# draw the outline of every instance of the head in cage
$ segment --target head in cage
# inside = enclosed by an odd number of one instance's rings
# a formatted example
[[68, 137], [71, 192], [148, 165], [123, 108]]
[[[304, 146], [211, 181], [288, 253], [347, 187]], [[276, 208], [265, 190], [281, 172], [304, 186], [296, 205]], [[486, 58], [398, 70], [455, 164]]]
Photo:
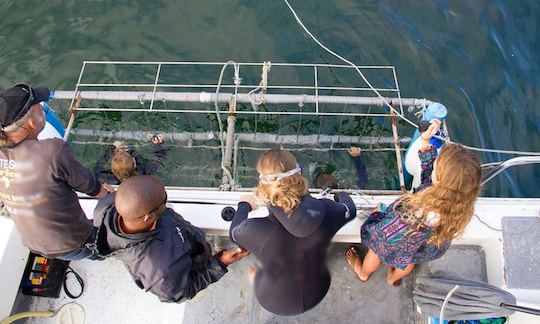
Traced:
[[114, 175], [118, 180], [123, 181], [132, 176], [135, 175], [136, 167], [136, 160], [129, 152], [125, 150], [120, 149], [115, 151], [113, 157], [111, 161], [111, 170]]
[[[94, 174], [100, 180], [112, 184], [119, 184], [125, 180], [135, 175], [154, 175], [166, 163], [166, 154], [167, 150], [163, 147], [162, 143], [164, 142], [162, 134], [154, 134], [151, 139], [153, 146], [153, 154], [149, 160], [143, 160], [140, 154], [133, 149], [128, 147], [123, 141], [114, 141], [112, 145], [108, 146], [96, 162], [94, 169]], [[110, 160], [110, 171], [107, 166]]]

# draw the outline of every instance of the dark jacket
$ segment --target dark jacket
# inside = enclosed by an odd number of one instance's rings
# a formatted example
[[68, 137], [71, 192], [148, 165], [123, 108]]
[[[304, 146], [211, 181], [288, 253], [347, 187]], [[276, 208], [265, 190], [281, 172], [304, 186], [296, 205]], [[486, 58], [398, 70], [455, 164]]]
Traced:
[[326, 294], [330, 285], [330, 274], [326, 265], [326, 251], [333, 237], [339, 229], [356, 216], [356, 208], [351, 198], [345, 193], [336, 193], [337, 202], [327, 199], [316, 199], [308, 195], [304, 197], [299, 205], [290, 215], [286, 215], [281, 208], [269, 205], [270, 216], [262, 218], [247, 219], [248, 214], [251, 210], [250, 204], [243, 202], [239, 203], [238, 208], [230, 228], [230, 237], [234, 242], [248, 250], [257, 258], [259, 269], [255, 278], [255, 293], [259, 302], [264, 308], [273, 313], [283, 315], [294, 315], [302, 313], [312, 308], [320, 302]]
[[359, 189], [367, 189], [368, 183], [368, 176], [365, 164], [364, 163], [362, 156], [361, 155], [359, 156], [353, 157], [353, 159], [357, 172], [357, 185]]
[[119, 231], [116, 224], [118, 215], [114, 205], [114, 193], [100, 200], [94, 212], [94, 225], [99, 228], [97, 241], [100, 254], [121, 260], [124, 264], [139, 288], [149, 291], [158, 296], [161, 301], [168, 302], [182, 302], [192, 298], [201, 290], [220, 279], [227, 271], [226, 267], [221, 265], [211, 254], [210, 246], [205, 242], [205, 234], [185, 220], [171, 209], [167, 208], [164, 213], [160, 215], [155, 229], [147, 232], [134, 234], [124, 234]]
[[[150, 160], [145, 162], [137, 152], [133, 150], [127, 151], [132, 155], [136, 162], [136, 168], [135, 175], [154, 175], [160, 167], [164, 165], [166, 158], [166, 149], [160, 144], [154, 144], [154, 156]], [[115, 177], [111, 170], [111, 161], [115, 148], [113, 145], [109, 145], [97, 161], [94, 167], [94, 174], [100, 182], [115, 185], [120, 184], [120, 180]]]
[[51, 258], [63, 256], [81, 247], [91, 235], [93, 228], [92, 223], [81, 208], [75, 190], [91, 195], [97, 195], [101, 189], [101, 185], [91, 173], [76, 158], [69, 145], [60, 138], [41, 140], [26, 140], [13, 147], [0, 149], [0, 197], [4, 202], [5, 208], [11, 216], [21, 237], [22, 243], [32, 251]]

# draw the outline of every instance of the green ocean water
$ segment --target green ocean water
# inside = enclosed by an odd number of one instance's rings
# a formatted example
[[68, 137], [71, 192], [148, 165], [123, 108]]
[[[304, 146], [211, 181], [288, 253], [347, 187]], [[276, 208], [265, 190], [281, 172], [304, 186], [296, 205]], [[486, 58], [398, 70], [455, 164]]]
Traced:
[[[540, 109], [537, 102], [540, 92], [540, 41], [536, 34], [540, 20], [540, 3], [533, 1], [302, 1], [290, 1], [306, 25], [323, 43], [357, 64], [366, 65], [392, 65], [396, 67], [402, 96], [424, 98], [444, 103], [450, 112], [447, 122], [453, 140], [474, 146], [513, 150], [540, 151]], [[292, 62], [342, 63], [323, 51], [302, 32], [284, 3], [279, 1], [31, 1], [0, 1], [0, 87], [7, 87], [15, 83], [43, 84], [57, 90], [74, 90], [83, 60], [187, 61]], [[201, 148], [189, 149], [170, 146], [169, 164], [159, 173], [170, 184], [216, 186], [221, 180], [215, 161], [219, 159], [219, 151]], [[215, 130], [215, 119], [201, 117], [189, 122], [177, 116], [132, 116], [93, 113], [79, 116], [77, 127], [112, 129], [122, 126], [153, 125], [153, 130], [172, 131], [185, 130], [188, 124], [191, 130]], [[540, 192], [540, 165], [519, 167], [503, 172], [484, 189], [484, 196], [538, 197]], [[345, 185], [351, 184], [352, 166], [346, 152], [298, 153], [298, 159], [305, 169], [313, 169], [329, 161], [337, 168], [336, 177]], [[395, 188], [395, 160], [392, 154], [366, 154], [372, 189]], [[245, 178], [244, 187], [254, 184], [253, 164], [259, 152], [251, 151], [239, 155], [239, 175]], [[87, 166], [92, 166], [102, 146], [73, 145]], [[484, 163], [509, 159], [511, 155], [492, 153], [479, 153]], [[268, 119], [259, 123], [270, 132], [281, 121]], [[65, 105], [53, 104], [62, 118], [66, 117]], [[335, 129], [340, 120], [336, 119], [324, 123], [329, 130]], [[378, 120], [375, 126], [384, 128], [384, 134], [389, 133], [389, 124]], [[253, 120], [245, 120], [245, 131], [253, 128]], [[108, 77], [116, 78], [116, 71], [107, 71]], [[355, 120], [347, 120], [348, 126], [354, 129]], [[149, 149], [147, 144], [141, 149], [148, 157]], [[310, 123], [301, 126], [307, 131]]]

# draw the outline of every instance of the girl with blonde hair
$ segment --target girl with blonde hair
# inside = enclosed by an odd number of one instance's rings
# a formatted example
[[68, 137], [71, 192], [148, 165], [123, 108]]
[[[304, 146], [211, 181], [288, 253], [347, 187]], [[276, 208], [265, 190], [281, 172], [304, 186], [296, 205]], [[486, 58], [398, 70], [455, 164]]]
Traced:
[[231, 240], [252, 253], [257, 259], [257, 265], [249, 271], [254, 281], [255, 294], [260, 304], [269, 311], [281, 315], [294, 315], [302, 313], [314, 307], [324, 298], [330, 285], [330, 274], [326, 265], [326, 251], [332, 238], [339, 229], [356, 216], [356, 210], [353, 201], [346, 193], [339, 193], [334, 196], [334, 200], [326, 199], [315, 199], [308, 194], [308, 182], [301, 174], [301, 170], [294, 157], [290, 152], [277, 148], [263, 152], [256, 165], [260, 180], [255, 192], [256, 196], [265, 203], [270, 213], [267, 217], [248, 219], [248, 212], [258, 208], [257, 198], [252, 195], [242, 196], [230, 228]]
[[421, 184], [415, 193], [408, 193], [382, 211], [379, 205], [362, 226], [361, 231], [362, 243], [370, 247], [364, 259], [361, 261], [355, 249], [350, 247], [346, 254], [346, 259], [361, 281], [366, 281], [373, 272], [377, 270], [381, 262], [389, 266], [387, 280], [389, 285], [398, 285], [401, 279], [411, 272], [417, 263], [429, 261], [439, 258], [447, 251], [452, 239], [462, 234], [472, 217], [475, 203], [480, 189], [481, 169], [479, 159], [471, 152], [459, 144], [445, 144], [437, 158], [437, 149], [429, 143], [431, 138], [438, 130], [441, 123], [433, 119], [427, 131], [421, 134], [423, 145], [418, 154], [422, 163]]

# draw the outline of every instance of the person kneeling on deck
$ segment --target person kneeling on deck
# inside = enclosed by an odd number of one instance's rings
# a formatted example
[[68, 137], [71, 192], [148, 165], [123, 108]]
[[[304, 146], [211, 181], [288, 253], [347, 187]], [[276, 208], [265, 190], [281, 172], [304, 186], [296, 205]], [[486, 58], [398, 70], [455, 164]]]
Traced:
[[48, 100], [50, 90], [44, 87], [33, 88], [24, 84], [20, 84], [0, 92], [0, 197], [4, 202], [6, 210], [12, 218], [24, 244], [31, 250], [47, 257], [68, 260], [77, 260], [85, 258], [97, 259], [97, 254], [85, 245], [94, 239], [95, 232], [91, 220], [87, 219], [79, 203], [75, 190], [100, 198], [105, 196], [112, 187], [105, 187], [78, 161], [67, 143], [60, 138], [37, 140], [38, 135], [45, 125], [45, 119], [40, 102]]
[[94, 212], [94, 224], [99, 227], [97, 244], [101, 254], [113, 257], [122, 261], [139, 288], [152, 292], [165, 302], [182, 302], [192, 298], [200, 291], [221, 278], [227, 271], [227, 266], [245, 257], [249, 253], [240, 249], [219, 252], [212, 256], [210, 246], [205, 240], [205, 235], [202, 230], [192, 225], [171, 209], [166, 207], [167, 195], [163, 184], [157, 178], [150, 176], [133, 176], [122, 182], [117, 191], [100, 200]]

